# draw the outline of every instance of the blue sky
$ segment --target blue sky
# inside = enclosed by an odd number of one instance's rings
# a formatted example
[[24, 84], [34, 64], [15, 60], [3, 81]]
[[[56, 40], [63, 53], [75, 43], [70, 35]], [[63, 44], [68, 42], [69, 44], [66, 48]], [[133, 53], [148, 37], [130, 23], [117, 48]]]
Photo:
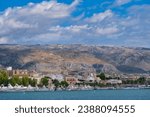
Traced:
[[150, 47], [150, 0], [45, 0], [0, 0], [0, 44], [74, 44], [78, 43], [82, 44], [103, 45], [124, 46], [137, 47]]

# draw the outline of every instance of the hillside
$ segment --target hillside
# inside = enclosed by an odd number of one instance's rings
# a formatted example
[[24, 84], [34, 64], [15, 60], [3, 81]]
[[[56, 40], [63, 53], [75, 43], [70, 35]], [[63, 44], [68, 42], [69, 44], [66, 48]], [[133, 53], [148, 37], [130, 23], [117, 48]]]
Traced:
[[111, 73], [115, 72], [116, 73], [149, 73], [150, 71], [150, 49], [146, 48], [134, 48], [120, 47], [98, 46], [73, 45], [32, 45], [28, 46], [22, 45], [0, 45], [0, 67], [6, 67], [11, 66], [14, 68], [34, 70], [37, 70], [38, 72], [55, 73], [65, 73], [66, 71], [73, 72], [98, 72], [102, 71]]

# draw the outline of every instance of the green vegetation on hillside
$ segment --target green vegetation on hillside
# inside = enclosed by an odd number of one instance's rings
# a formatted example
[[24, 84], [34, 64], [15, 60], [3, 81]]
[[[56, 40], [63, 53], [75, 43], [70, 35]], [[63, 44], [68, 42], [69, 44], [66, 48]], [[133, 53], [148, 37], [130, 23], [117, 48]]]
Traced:
[[106, 80], [106, 77], [104, 73], [101, 73], [96, 76], [98, 77], [102, 80]]

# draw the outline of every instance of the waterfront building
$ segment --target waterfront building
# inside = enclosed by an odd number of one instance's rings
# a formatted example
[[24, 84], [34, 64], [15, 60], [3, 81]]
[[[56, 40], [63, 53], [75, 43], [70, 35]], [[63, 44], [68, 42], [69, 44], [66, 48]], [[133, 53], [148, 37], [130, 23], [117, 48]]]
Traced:
[[17, 69], [15, 70], [11, 69], [13, 70], [7, 70], [8, 73], [10, 77], [15, 76], [19, 76], [21, 78], [26, 76], [29, 77], [29, 73], [28, 70], [21, 70]]
[[112, 79], [108, 80], [106, 80], [106, 83], [109, 84], [122, 84], [122, 80]]
[[67, 76], [67, 78], [66, 76], [64, 80], [69, 84], [74, 84], [78, 83], [78, 79], [75, 77], [71, 76]]

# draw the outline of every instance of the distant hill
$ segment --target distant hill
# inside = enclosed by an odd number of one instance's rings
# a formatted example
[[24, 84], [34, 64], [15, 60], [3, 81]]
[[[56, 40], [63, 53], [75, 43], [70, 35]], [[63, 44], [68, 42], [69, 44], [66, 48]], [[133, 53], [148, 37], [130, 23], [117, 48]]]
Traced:
[[3, 67], [11, 66], [14, 68], [27, 69], [31, 70], [35, 69], [39, 72], [49, 72], [60, 73], [68, 71], [76, 71], [80, 72], [84, 71], [91, 72], [98, 72], [102, 71], [106, 72], [127, 73], [149, 73], [150, 71], [150, 49], [148, 48], [134, 48], [120, 47], [98, 46], [89, 46], [81, 45], [77, 44], [79, 45], [25, 45], [0, 45], [0, 66]]

